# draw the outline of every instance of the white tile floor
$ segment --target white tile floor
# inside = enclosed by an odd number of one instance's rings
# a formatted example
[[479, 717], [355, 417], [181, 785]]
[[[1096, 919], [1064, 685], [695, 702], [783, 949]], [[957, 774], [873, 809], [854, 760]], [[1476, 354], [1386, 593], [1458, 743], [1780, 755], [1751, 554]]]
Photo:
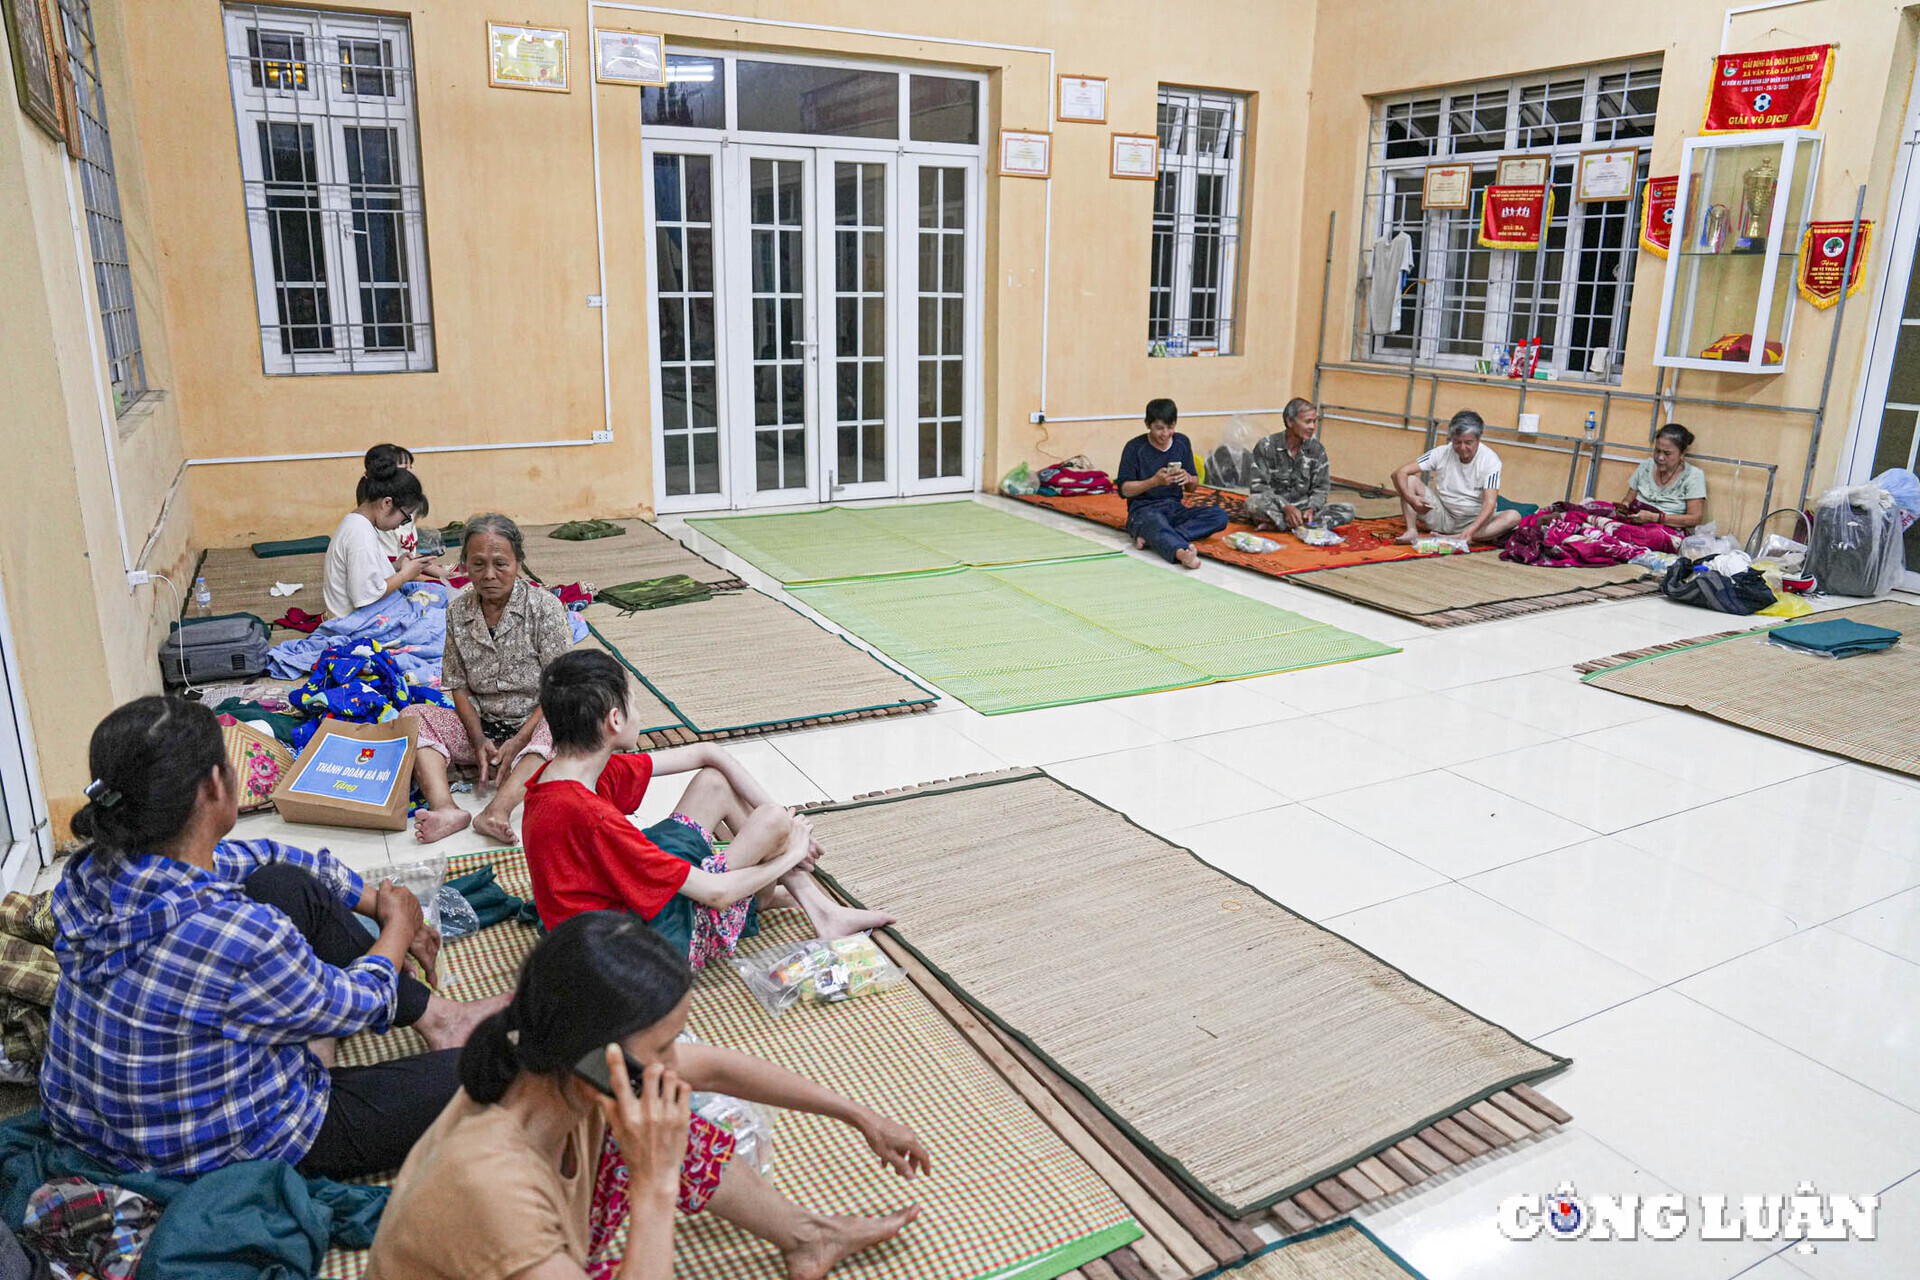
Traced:
[[[1201, 579], [1404, 648], [1379, 659], [1231, 684], [1013, 716], [983, 717], [947, 698], [931, 713], [752, 740], [734, 748], [783, 802], [804, 802], [1010, 765], [1039, 764], [1498, 1023], [1575, 1062], [1544, 1089], [1576, 1115], [1570, 1128], [1364, 1213], [1367, 1223], [1431, 1280], [1609, 1277], [1688, 1280], [1881, 1280], [1920, 1275], [1920, 783], [1580, 684], [1573, 661], [1727, 628], [1719, 616], [1645, 597], [1442, 632], [1211, 562]], [[1831, 1193], [1885, 1193], [1878, 1242], [1820, 1246], [1814, 1255], [1759, 1242], [1507, 1242], [1494, 1227], [1500, 1199], [1515, 1192], [1548, 1193], [1566, 1179], [1584, 1192], [1789, 1193], [1804, 1179]], [[362, 867], [418, 856], [410, 835], [329, 832], [330, 846]], [[990, 497], [991, 504], [1117, 547], [1119, 533]], [[664, 525], [764, 590], [778, 584], [674, 520]], [[247, 820], [245, 835], [296, 830], [271, 817]], [[457, 851], [482, 844], [464, 835], [437, 847]]]

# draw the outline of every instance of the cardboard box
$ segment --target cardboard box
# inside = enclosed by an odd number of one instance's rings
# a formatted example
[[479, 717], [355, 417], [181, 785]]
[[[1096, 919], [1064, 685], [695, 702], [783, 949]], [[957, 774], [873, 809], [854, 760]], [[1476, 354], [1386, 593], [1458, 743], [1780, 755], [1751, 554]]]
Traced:
[[405, 714], [380, 724], [364, 724], [325, 718], [294, 764], [273, 790], [272, 799], [281, 816], [290, 822], [401, 831], [407, 827], [413, 760], [419, 725], [417, 717]]

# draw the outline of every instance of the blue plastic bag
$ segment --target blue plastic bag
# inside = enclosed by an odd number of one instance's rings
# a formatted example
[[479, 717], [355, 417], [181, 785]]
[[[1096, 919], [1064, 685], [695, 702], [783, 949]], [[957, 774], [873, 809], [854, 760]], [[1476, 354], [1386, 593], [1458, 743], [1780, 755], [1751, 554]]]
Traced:
[[1872, 482], [1892, 495], [1901, 513], [1902, 529], [1910, 528], [1916, 519], [1920, 517], [1920, 477], [1910, 470], [1896, 468], [1888, 470], [1873, 478]]

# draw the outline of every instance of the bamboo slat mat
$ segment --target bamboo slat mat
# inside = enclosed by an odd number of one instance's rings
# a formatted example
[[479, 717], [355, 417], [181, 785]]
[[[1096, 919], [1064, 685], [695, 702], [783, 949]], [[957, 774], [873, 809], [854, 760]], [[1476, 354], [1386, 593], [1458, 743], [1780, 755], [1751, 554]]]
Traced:
[[1285, 1240], [1222, 1274], [1222, 1280], [1409, 1280], [1424, 1280], [1422, 1276], [1363, 1226], [1349, 1222], [1319, 1229]]
[[[933, 1153], [934, 1174], [905, 1183], [882, 1168], [848, 1127], [816, 1116], [782, 1112], [777, 1119], [773, 1181], [802, 1205], [834, 1212], [882, 1212], [909, 1201], [920, 1204], [921, 1216], [897, 1241], [845, 1262], [833, 1272], [837, 1280], [948, 1280], [1004, 1275], [1041, 1280], [1058, 1276], [1142, 1237], [1139, 1228], [1114, 1192], [1043, 1123], [912, 986], [904, 984], [842, 1005], [768, 1018], [728, 966], [711, 966], [696, 981], [689, 1026], [700, 1038], [770, 1059], [912, 1125]], [[677, 1221], [675, 1274], [695, 1280], [748, 1280], [781, 1273], [774, 1249], [707, 1214]], [[502, 924], [447, 945], [448, 993], [469, 1000], [509, 988], [536, 936], [530, 925]], [[403, 1031], [348, 1039], [340, 1046], [343, 1066], [405, 1055], [418, 1039]], [[450, 876], [491, 861], [504, 888], [521, 896], [530, 893], [523, 857], [512, 850], [450, 859]], [[807, 936], [802, 916], [792, 911], [769, 913], [762, 936], [743, 944], [749, 950]], [[335, 1249], [319, 1272], [323, 1280], [355, 1280], [364, 1272], [364, 1254]]]
[[707, 600], [623, 616], [609, 605], [591, 604], [585, 617], [603, 643], [613, 649], [689, 730], [701, 734], [725, 734], [872, 712], [884, 713], [933, 703], [937, 696], [789, 606], [757, 591], [741, 590]]
[[[251, 613], [270, 623], [295, 606], [325, 617], [324, 584], [324, 554], [259, 558], [248, 548], [207, 550], [197, 573], [205, 578], [212, 596], [214, 614]], [[272, 597], [269, 592], [276, 582], [301, 583], [303, 589], [290, 597]], [[274, 641], [300, 634], [285, 628], [274, 628]], [[184, 592], [183, 608], [192, 609], [190, 582]]]
[[1391, 563], [1325, 570], [1289, 577], [1292, 584], [1328, 593], [1436, 627], [1485, 621], [1658, 591], [1658, 583], [1644, 568], [1632, 564], [1589, 568], [1553, 568], [1518, 564], [1488, 553], [1417, 558]]
[[1905, 638], [1884, 652], [1834, 660], [1795, 652], [1767, 642], [1769, 627], [1696, 639], [1583, 664], [1586, 682], [1596, 687], [1694, 711], [1783, 740], [1920, 777], [1920, 607], [1892, 600], [1819, 613], [1809, 620], [1847, 619], [1901, 631]]
[[1113, 553], [1112, 549], [1052, 527], [966, 500], [866, 508], [831, 507], [807, 512], [689, 520], [689, 527], [715, 540], [783, 583], [815, 582], [971, 566], [995, 565]]
[[812, 813], [835, 889], [850, 900], [884, 905], [904, 923], [895, 930], [920, 961], [1087, 1096], [1106, 1116], [1217, 1209], [1239, 1216], [1315, 1190], [1337, 1175], [1518, 1084], [1551, 1074], [1567, 1064], [1479, 1018], [1363, 951], [1037, 770], [814, 808]]
[[704, 583], [738, 585], [736, 574], [692, 552], [646, 520], [628, 519], [609, 521], [627, 529], [626, 535], [582, 541], [555, 540], [548, 535], [559, 525], [528, 526], [522, 530], [529, 568], [542, 582], [555, 586], [575, 582], [590, 582], [602, 588], [634, 581], [684, 574]]

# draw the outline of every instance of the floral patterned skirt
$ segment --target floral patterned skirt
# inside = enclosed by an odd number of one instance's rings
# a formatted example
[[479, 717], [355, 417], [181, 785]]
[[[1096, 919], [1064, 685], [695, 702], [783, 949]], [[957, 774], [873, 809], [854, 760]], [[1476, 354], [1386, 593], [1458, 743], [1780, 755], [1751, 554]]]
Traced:
[[[624, 1253], [613, 1253], [613, 1243], [629, 1216], [629, 1173], [612, 1131], [608, 1131], [600, 1157], [591, 1209], [587, 1274], [590, 1280], [612, 1280], [624, 1259]], [[682, 1214], [697, 1214], [703, 1210], [716, 1189], [736, 1146], [735, 1135], [694, 1114], [690, 1118], [688, 1146], [681, 1167], [677, 1207]]]

